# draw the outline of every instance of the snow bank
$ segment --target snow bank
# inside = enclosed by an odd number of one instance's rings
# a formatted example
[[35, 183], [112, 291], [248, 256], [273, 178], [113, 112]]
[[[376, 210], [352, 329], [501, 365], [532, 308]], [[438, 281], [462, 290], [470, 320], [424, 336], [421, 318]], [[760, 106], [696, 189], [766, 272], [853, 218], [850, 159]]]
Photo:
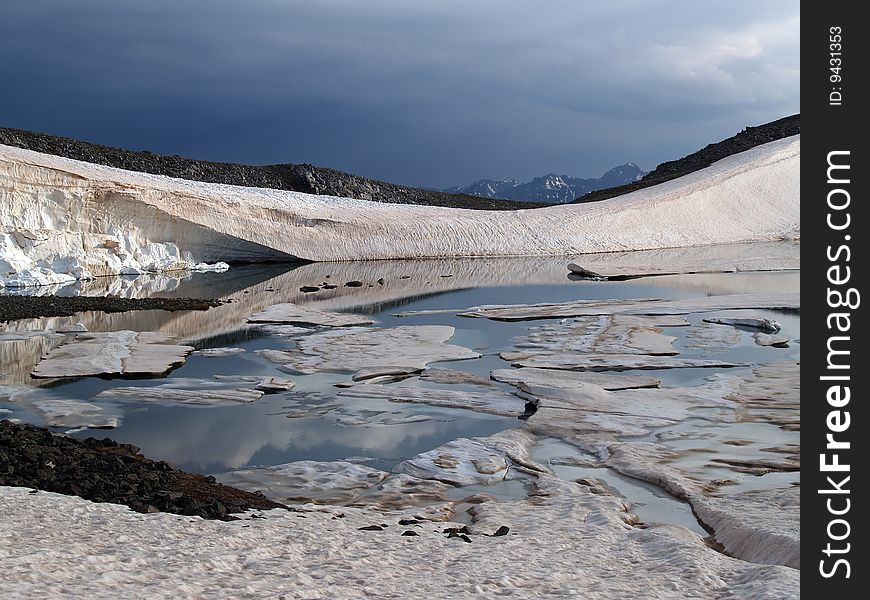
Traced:
[[200, 263], [300, 259], [320, 261], [429, 257], [566, 255], [764, 241], [799, 237], [799, 135], [739, 153], [687, 176], [605, 201], [521, 211], [481, 211], [381, 203], [276, 190], [203, 183], [123, 170], [0, 145], [0, 278], [24, 282], [17, 274], [42, 269], [80, 279], [92, 276], [192, 268]]
[[[469, 543], [442, 534], [445, 523], [423, 521], [416, 525], [398, 525], [398, 519], [411, 517], [419, 512], [394, 513], [347, 507], [334, 508], [305, 505], [302, 512], [269, 511], [261, 514], [267, 518], [220, 522], [168, 514], [139, 514], [119, 505], [92, 503], [83, 499], [42, 492], [31, 494], [24, 488], [0, 487], [0, 562], [0, 585], [7, 597], [172, 598], [184, 597], [403, 598], [581, 597], [592, 600], [641, 597], [651, 599], [728, 597], [778, 600], [799, 596], [799, 571], [787, 567], [758, 565], [735, 560], [706, 547], [698, 536], [679, 526], [656, 526], [641, 530], [625, 523], [624, 503], [602, 489], [543, 477], [529, 501], [489, 502], [477, 507]], [[361, 527], [384, 523], [389, 526], [379, 531], [360, 531]], [[511, 528], [509, 535], [490, 537], [502, 524]], [[404, 531], [414, 531], [417, 536], [402, 536]]]

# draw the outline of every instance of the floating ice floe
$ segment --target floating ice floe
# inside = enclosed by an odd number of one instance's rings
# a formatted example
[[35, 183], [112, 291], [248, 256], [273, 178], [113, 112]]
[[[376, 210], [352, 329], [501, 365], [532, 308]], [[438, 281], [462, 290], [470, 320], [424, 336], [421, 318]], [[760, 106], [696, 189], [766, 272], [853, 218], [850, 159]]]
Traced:
[[800, 431], [800, 365], [794, 361], [786, 360], [766, 364], [755, 367], [750, 375], [739, 377], [735, 389], [727, 397], [740, 404], [743, 408], [739, 419], [749, 422], [754, 421], [772, 423], [785, 430], [792, 431]]
[[203, 262], [195, 263], [190, 269], [191, 271], [202, 272], [223, 272], [227, 271], [230, 267], [226, 262], [220, 261], [215, 263], [211, 264]]
[[529, 473], [544, 474], [549, 472], [548, 468], [535, 462], [529, 455], [529, 449], [536, 439], [533, 433], [517, 430], [507, 430], [492, 436], [481, 438], [459, 438], [427, 452], [422, 453], [397, 465], [395, 471], [423, 479], [432, 479], [456, 486], [464, 486], [480, 484], [489, 485], [511, 479], [521, 479], [529, 477]]
[[88, 428], [101, 429], [114, 428], [120, 425], [122, 418], [122, 411], [113, 403], [94, 403], [55, 395], [43, 389], [30, 387], [9, 385], [0, 385], [0, 401], [12, 404], [19, 408], [35, 413], [42, 421], [42, 426], [59, 427], [78, 430]]
[[373, 400], [385, 400], [396, 403], [414, 403], [441, 407], [463, 409], [504, 416], [523, 416], [526, 412], [525, 402], [513, 394], [507, 393], [495, 387], [484, 391], [454, 390], [424, 386], [415, 381], [405, 381], [388, 385], [359, 385], [339, 392], [339, 397]]
[[580, 353], [558, 354], [523, 352], [501, 352], [500, 357], [516, 366], [554, 369], [577, 370], [611, 370], [616, 371], [640, 369], [703, 368], [729, 368], [749, 366], [748, 363], [711, 359], [683, 358], [668, 356], [625, 354], [584, 354]]
[[801, 267], [799, 257], [787, 251], [787, 245], [780, 246], [756, 247], [750, 252], [740, 245], [725, 246], [703, 246], [595, 254], [589, 254], [578, 258], [577, 262], [568, 264], [569, 273], [583, 279], [618, 280], [650, 276], [696, 273], [722, 273], [748, 271], [770, 271], [797, 270]]
[[517, 472], [512, 473], [508, 471], [509, 464], [502, 454], [492, 450], [478, 440], [465, 438], [459, 438], [430, 451], [423, 453], [396, 466], [395, 471], [423, 479], [433, 479], [457, 486], [480, 484], [490, 484], [521, 475]]
[[294, 325], [310, 325], [334, 327], [346, 327], [366, 325], [374, 323], [373, 319], [360, 315], [321, 310], [291, 303], [283, 303], [271, 306], [249, 317], [248, 321], [252, 323], [276, 323]]
[[735, 381], [715, 379], [705, 385], [683, 388], [644, 388], [607, 391], [597, 385], [576, 381], [563, 380], [544, 383], [518, 382], [519, 396], [535, 405], [537, 411], [524, 423], [523, 428], [538, 435], [560, 438], [598, 455], [622, 437], [646, 435], [658, 428], [691, 418], [697, 409], [732, 409], [737, 405], [725, 396], [734, 390]]
[[499, 369], [491, 371], [491, 378], [498, 381], [515, 385], [522, 383], [534, 385], [550, 385], [569, 388], [578, 384], [589, 383], [610, 391], [628, 389], [654, 387], [658, 387], [662, 380], [655, 377], [640, 375], [632, 375], [603, 373], [590, 371], [570, 371], [536, 368], [513, 368], [511, 369]]
[[173, 344], [174, 336], [156, 332], [139, 332], [123, 330], [112, 332], [95, 332], [79, 334], [72, 340], [52, 350], [37, 364], [32, 373], [32, 377], [45, 378], [80, 377], [94, 375], [111, 376], [133, 376], [150, 375], [159, 376], [184, 363], [188, 354], [193, 351], [194, 347]]
[[671, 344], [677, 337], [662, 334], [661, 327], [687, 326], [688, 322], [682, 317], [668, 316], [650, 317], [622, 315], [598, 315], [600, 316], [579, 317], [567, 322], [540, 326], [535, 328], [527, 335], [514, 338], [515, 347], [521, 351], [528, 349], [537, 353], [551, 352], [556, 353], [577, 352], [619, 354], [675, 355], [679, 353]]
[[291, 373], [310, 374], [320, 372], [353, 373], [367, 368], [374, 377], [379, 370], [388, 375], [398, 369], [423, 369], [431, 362], [479, 358], [480, 354], [461, 346], [447, 343], [453, 335], [455, 329], [449, 326], [428, 325], [424, 326], [404, 326], [389, 328], [346, 328], [331, 330], [302, 337], [297, 340], [297, 349], [292, 351], [258, 350], [257, 354], [282, 365], [281, 369]]
[[246, 349], [235, 347], [220, 347], [218, 348], [207, 348], [194, 351], [190, 354], [205, 357], [223, 357], [237, 354], [244, 353]]
[[754, 339], [757, 344], [763, 346], [784, 347], [788, 347], [790, 341], [789, 337], [783, 334], [768, 334], [760, 332], [754, 334]]
[[780, 331], [781, 327], [780, 323], [771, 319], [756, 317], [732, 318], [716, 318], [704, 318], [704, 322], [723, 325], [729, 325], [737, 327], [745, 327], [759, 329], [766, 332], [776, 333]]
[[388, 508], [446, 501], [449, 486], [433, 480], [425, 480], [401, 474], [394, 474], [347, 461], [299, 461], [263, 468], [246, 468], [220, 474], [216, 477], [223, 483], [244, 489], [261, 491], [270, 498], [281, 503], [314, 502], [345, 506], [361, 505]]
[[741, 309], [800, 310], [800, 296], [796, 293], [783, 293], [781, 294], [733, 294], [669, 300], [646, 298], [618, 300], [583, 300], [560, 303], [479, 306], [457, 314], [462, 317], [483, 318], [506, 321], [517, 321], [603, 315], [648, 315], [653, 316], [676, 315]]
[[471, 373], [451, 369], [430, 367], [421, 372], [419, 376], [421, 380], [433, 383], [452, 385], [470, 385], [487, 387], [491, 387], [494, 385], [492, 381]]
[[701, 351], [702, 355], [707, 355], [728, 350], [741, 341], [742, 337], [741, 331], [735, 328], [721, 326], [710, 322], [705, 319], [701, 323], [691, 326], [686, 335], [684, 343], [688, 347], [696, 349]]
[[97, 394], [96, 398], [129, 399], [144, 402], [172, 405], [207, 406], [229, 406], [254, 402], [267, 393], [258, 387], [271, 384], [270, 378], [260, 378], [254, 381], [246, 381], [234, 377], [219, 379], [182, 378], [178, 377], [157, 385], [111, 387]]

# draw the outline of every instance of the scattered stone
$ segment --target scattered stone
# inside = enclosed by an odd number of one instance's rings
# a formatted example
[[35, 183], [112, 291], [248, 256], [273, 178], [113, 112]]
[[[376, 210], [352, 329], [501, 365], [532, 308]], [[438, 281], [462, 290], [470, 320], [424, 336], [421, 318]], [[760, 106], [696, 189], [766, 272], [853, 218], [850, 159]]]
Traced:
[[471, 532], [468, 526], [464, 525], [460, 527], [455, 527], [445, 528], [442, 533], [449, 534], [456, 534], [454, 535], [463, 534], [470, 534]]

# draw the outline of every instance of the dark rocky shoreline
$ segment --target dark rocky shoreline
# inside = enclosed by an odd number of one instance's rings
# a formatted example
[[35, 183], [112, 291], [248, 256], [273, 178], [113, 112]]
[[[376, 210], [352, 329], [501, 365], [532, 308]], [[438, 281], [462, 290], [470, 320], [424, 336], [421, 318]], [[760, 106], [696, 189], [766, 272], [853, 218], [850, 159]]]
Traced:
[[71, 316], [79, 312], [94, 311], [113, 313], [135, 310], [163, 310], [170, 311], [193, 310], [204, 310], [221, 305], [221, 300], [211, 299], [183, 298], [121, 298], [97, 296], [93, 297], [84, 296], [72, 297], [46, 296], [5, 296], [0, 296], [0, 322], [29, 318]]
[[135, 446], [117, 443], [107, 438], [100, 440], [93, 438], [80, 440], [31, 425], [20, 425], [4, 419], [0, 424], [0, 485], [23, 487], [77, 496], [96, 502], [105, 502], [125, 505], [140, 513], [162, 512], [201, 517], [207, 519], [233, 520], [232, 514], [254, 509], [288, 508], [270, 500], [260, 493], [252, 493], [218, 483], [213, 478], [181, 471], [164, 462], [146, 459]]

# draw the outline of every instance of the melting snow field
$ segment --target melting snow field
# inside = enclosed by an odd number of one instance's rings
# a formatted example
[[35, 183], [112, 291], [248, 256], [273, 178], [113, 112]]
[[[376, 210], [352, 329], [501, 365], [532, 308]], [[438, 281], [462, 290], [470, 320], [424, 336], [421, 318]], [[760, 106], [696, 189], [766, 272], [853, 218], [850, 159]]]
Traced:
[[[263, 596], [317, 598], [519, 596], [602, 598], [785, 598], [799, 595], [799, 297], [798, 244], [780, 243], [704, 249], [727, 272], [661, 275], [624, 280], [576, 280], [562, 258], [486, 259], [309, 264], [284, 272], [250, 267], [178, 278], [171, 292], [147, 277], [125, 283], [128, 295], [216, 295], [231, 301], [209, 311], [96, 313], [13, 322], [0, 326], [0, 410], [4, 417], [40, 424], [81, 437], [106, 435], [141, 447], [145, 455], [289, 502], [292, 510], [257, 513], [229, 523], [165, 514], [138, 514], [127, 508], [19, 488], [0, 487], [0, 584], [9, 598], [75, 594], [93, 597]], [[158, 374], [181, 348], [185, 357], [164, 378], [124, 379], [122, 366]], [[759, 324], [775, 323], [788, 344], [758, 344]], [[676, 271], [697, 269], [674, 254], [658, 256]], [[100, 345], [100, 360], [77, 360], [81, 346]], [[768, 271], [741, 272], [747, 256], [766, 256], [753, 264]], [[465, 525], [468, 539], [445, 532]]]
[[[108, 274], [134, 274], [190, 269], [225, 269], [227, 262], [300, 259], [320, 261], [437, 257], [570, 255], [799, 239], [799, 184], [800, 136], [793, 136], [736, 154], [686, 176], [608, 200], [519, 211], [481, 211], [393, 204], [266, 189], [210, 184], [122, 170], [0, 145], [0, 284], [14, 287], [57, 285]], [[629, 260], [601, 273], [641, 275], [662, 268]], [[582, 268], [597, 272], [603, 265], [597, 262]], [[695, 259], [695, 270], [710, 270], [707, 266]]]

